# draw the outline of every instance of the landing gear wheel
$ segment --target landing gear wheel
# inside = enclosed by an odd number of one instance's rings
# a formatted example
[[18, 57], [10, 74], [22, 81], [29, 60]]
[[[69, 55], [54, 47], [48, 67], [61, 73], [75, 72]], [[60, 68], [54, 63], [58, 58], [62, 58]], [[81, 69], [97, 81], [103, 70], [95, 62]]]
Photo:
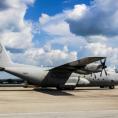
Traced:
[[28, 82], [26, 80], [24, 83], [24, 87], [23, 85], [24, 88], [28, 88]]
[[109, 86], [109, 89], [114, 89], [115, 87], [116, 86], [113, 85]]
[[104, 88], [104, 86], [100, 86], [100, 88]]
[[75, 86], [57, 86], [57, 88], [56, 86], [57, 90], [74, 90], [75, 88]]
[[65, 89], [59, 86], [55, 87], [58, 89], [56, 90], [63, 90]]

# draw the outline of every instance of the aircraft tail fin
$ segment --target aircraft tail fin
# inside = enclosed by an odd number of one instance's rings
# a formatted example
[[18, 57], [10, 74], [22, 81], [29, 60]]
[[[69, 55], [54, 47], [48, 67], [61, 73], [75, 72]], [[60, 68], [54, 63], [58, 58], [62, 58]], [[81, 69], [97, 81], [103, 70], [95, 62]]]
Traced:
[[12, 62], [8, 54], [7, 54], [6, 50], [4, 46], [1, 42], [0, 40], [0, 67], [4, 67], [9, 66], [13, 63]]

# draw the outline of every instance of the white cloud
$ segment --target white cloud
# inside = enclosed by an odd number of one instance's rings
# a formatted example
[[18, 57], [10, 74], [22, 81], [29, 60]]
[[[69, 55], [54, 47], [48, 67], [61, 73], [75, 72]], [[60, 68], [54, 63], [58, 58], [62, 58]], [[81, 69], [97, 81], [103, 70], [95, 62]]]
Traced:
[[28, 5], [33, 5], [35, 1], [36, 0], [20, 0], [23, 2]]
[[61, 35], [61, 36], [65, 34], [67, 34], [65, 35], [69, 34], [69, 25], [65, 22], [55, 22], [55, 25], [54, 23], [46, 26], [45, 25], [44, 30], [48, 33], [54, 35]]
[[[107, 1], [99, 0], [94, 0], [92, 4], [89, 6], [84, 5], [84, 9], [86, 10], [81, 9], [83, 8], [83, 5], [75, 6], [72, 13], [73, 13], [72, 17], [68, 17], [67, 21], [69, 24], [71, 32], [75, 33], [77, 35], [81, 35], [85, 36], [92, 35], [106, 35], [110, 36], [114, 35], [118, 35], [118, 23], [117, 19], [118, 15], [118, 4], [115, 4], [118, 0], [115, 1], [111, 0], [105, 0]], [[80, 9], [81, 8], [80, 12], [79, 10], [77, 11], [76, 9]], [[81, 14], [81, 17], [79, 17], [79, 14]], [[77, 12], [74, 12], [75, 11]], [[83, 11], [85, 12], [82, 12]]]
[[[89, 6], [83, 5], [85, 4], [79, 5], [75, 5], [74, 9], [68, 10], [63, 11], [62, 13], [51, 16], [47, 14], [42, 13], [41, 17], [39, 18], [39, 22], [35, 27], [35, 23], [30, 23], [24, 20], [24, 16], [26, 12], [28, 6], [33, 4], [34, 0], [13, 0], [12, 3], [8, 0], [3, 4], [2, 10], [0, 12], [0, 20], [1, 18], [0, 27], [0, 37], [4, 42], [7, 46], [14, 48], [15, 47], [22, 48], [26, 48], [25, 53], [11, 54], [13, 59], [18, 62], [27, 63], [29, 64], [54, 66], [62, 64], [74, 60], [76, 60], [79, 55], [85, 56], [90, 53], [96, 56], [107, 56], [112, 64], [118, 64], [118, 50], [117, 45], [118, 41], [117, 30], [118, 23], [117, 18], [118, 14], [117, 9], [118, 4], [114, 4], [109, 0], [105, 1], [101, 0], [96, 0]], [[32, 39], [33, 37], [32, 31], [35, 33], [42, 33], [42, 31], [51, 36], [51, 39], [48, 37], [42, 48], [36, 48]], [[61, 48], [57, 49], [56, 45], [61, 45]], [[43, 40], [42, 37], [39, 37], [39, 40]], [[68, 19], [68, 22], [65, 21]], [[75, 34], [71, 33], [74, 32]]]
[[[39, 20], [40, 24], [42, 30], [49, 34], [53, 36], [53, 38], [47, 42], [49, 46], [50, 45], [54, 45], [58, 44], [63, 46], [66, 45], [70, 48], [72, 49], [76, 49], [76, 53], [77, 51], [80, 56], [107, 56], [108, 60], [111, 65], [114, 65], [118, 63], [118, 49], [117, 45], [118, 41], [118, 23], [117, 19], [118, 13], [118, 5], [116, 4], [111, 0], [106, 1], [100, 0], [94, 0], [91, 4], [90, 6], [85, 5], [83, 4], [79, 5], [75, 5], [74, 9], [68, 10], [63, 11], [61, 14], [58, 14], [54, 16], [50, 16], [46, 14], [42, 14], [42, 15]], [[75, 37], [74, 33], [75, 34], [77, 35]]]
[[88, 51], [92, 52], [94, 56], [106, 56], [107, 57], [107, 61], [110, 66], [113, 67], [115, 67], [113, 66], [118, 64], [118, 48], [114, 48], [110, 46], [107, 46], [109, 45], [102, 43], [104, 44], [100, 43], [91, 43], [85, 46], [85, 47]]
[[52, 35], [58, 35], [62, 36], [64, 35], [68, 35], [72, 34], [70, 32], [69, 25], [65, 20], [68, 18], [78, 19], [78, 18], [82, 17], [83, 14], [86, 13], [87, 8], [84, 4], [82, 5], [75, 5], [75, 6], [74, 10], [66, 10], [59, 14], [57, 14], [54, 16], [50, 16], [46, 14], [42, 13], [41, 18], [40, 16], [39, 21], [41, 29], [48, 33]]
[[111, 56], [113, 50], [112, 47], [108, 47], [107, 45], [99, 43], [91, 43], [87, 45], [86, 48], [92, 51], [95, 56], [109, 56], [107, 57]]
[[[54, 15], [55, 16], [50, 16], [46, 14], [42, 14], [40, 18], [39, 17], [39, 22], [40, 30], [41, 30], [48, 34], [49, 35], [51, 35], [51, 39], [48, 39], [47, 43], [46, 41], [46, 46], [47, 44], [50, 45], [54, 45], [58, 44], [62, 46], [67, 45], [69, 47], [76, 48], [76, 49], [81, 47], [81, 45], [85, 45], [85, 43], [87, 43], [84, 37], [78, 36], [75, 35], [70, 32], [69, 25], [65, 20], [70, 16], [74, 15], [73, 10], [66, 10], [62, 12], [62, 13]], [[80, 50], [76, 50], [77, 53]], [[82, 9], [81, 7], [80, 9]], [[84, 5], [83, 6], [84, 8]]]
[[24, 16], [26, 12], [27, 7], [29, 7], [26, 5], [33, 4], [33, 0], [26, 1], [24, 0], [14, 0], [11, 2], [10, 0], [6, 0], [6, 2], [5, 2], [9, 7], [8, 9], [0, 11], [0, 20], [1, 18], [0, 27], [0, 37], [7, 46], [12, 47], [26, 48], [31, 46], [32, 44], [32, 37], [33, 37], [32, 33], [32, 29], [31, 24], [24, 20]]
[[24, 52], [26, 53], [22, 54], [20, 53], [15, 55], [14, 55], [13, 59], [16, 60], [16, 58], [19, 58], [19, 62], [36, 65], [52, 66], [58, 66], [65, 63], [72, 61], [77, 59], [77, 53], [75, 51], [71, 51], [69, 52], [67, 47], [65, 46], [63, 50], [57, 49], [53, 50], [55, 49], [48, 50], [48, 51], [43, 48], [31, 48]]
[[42, 14], [40, 18], [39, 19], [39, 23], [42, 30], [50, 34], [51, 35], [62, 35], [60, 36], [65, 35], [71, 34], [70, 33], [69, 26], [67, 22], [64, 21], [66, 16], [67, 16], [66, 13], [61, 13], [63, 14], [58, 14], [54, 16], [50, 16], [46, 14]]
[[50, 16], [46, 14], [42, 13], [40, 18], [39, 19], [40, 25], [44, 25], [45, 24], [50, 20]]
[[69, 12], [68, 10], [68, 18], [75, 20], [81, 19], [81, 16], [82, 18], [84, 14], [85, 16], [85, 12], [86, 13], [88, 9], [86, 5], [84, 4], [80, 5], [75, 5], [73, 10]]
[[97, 43], [98, 42], [103, 43], [107, 41], [109, 39], [105, 36], [101, 35], [93, 35], [91, 36], [87, 36], [86, 38], [88, 43]]
[[[68, 50], [67, 46], [64, 46], [64, 49], [52, 49], [51, 45], [47, 45], [47, 43], [41, 48], [35, 48], [33, 44], [33, 36], [32, 31], [36, 30], [36, 28], [37, 27], [37, 29], [41, 27], [37, 26], [35, 27], [36, 24], [30, 23], [26, 21], [25, 22], [24, 16], [26, 12], [27, 8], [29, 4], [33, 4], [34, 0], [13, 0], [11, 3], [10, 0], [6, 0], [5, 5], [6, 3], [9, 7], [10, 8], [0, 11], [0, 20], [1, 18], [0, 27], [0, 37], [3, 42], [9, 47], [16, 48], [25, 48], [25, 51], [22, 53], [9, 53], [13, 59], [13, 60], [17, 62], [30, 64], [39, 65], [49, 65], [53, 66], [62, 64], [72, 60], [75, 60], [77, 57], [77, 52]], [[61, 15], [54, 16], [56, 17], [51, 17], [45, 14], [42, 14], [42, 16], [40, 19], [40, 25], [41, 25], [43, 30], [44, 30], [48, 33], [54, 35], [59, 35], [66, 34], [69, 32], [69, 28], [68, 24], [64, 21], [64, 17], [61, 21], [62, 16], [63, 18], [64, 16], [65, 15], [59, 16]], [[38, 33], [40, 32], [36, 32], [34, 33]]]

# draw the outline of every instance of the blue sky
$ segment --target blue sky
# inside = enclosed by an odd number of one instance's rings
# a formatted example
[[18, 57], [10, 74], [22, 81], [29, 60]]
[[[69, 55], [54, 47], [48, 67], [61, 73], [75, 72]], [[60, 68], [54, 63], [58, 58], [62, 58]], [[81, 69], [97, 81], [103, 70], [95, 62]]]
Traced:
[[34, 4], [28, 8], [26, 13], [25, 15], [25, 19], [29, 20], [38, 21], [38, 20], [42, 13], [45, 13], [51, 16], [55, 15], [56, 14], [60, 13], [64, 10], [71, 9], [75, 6], [73, 5], [80, 4], [85, 4], [89, 5], [91, 0], [36, 0]]

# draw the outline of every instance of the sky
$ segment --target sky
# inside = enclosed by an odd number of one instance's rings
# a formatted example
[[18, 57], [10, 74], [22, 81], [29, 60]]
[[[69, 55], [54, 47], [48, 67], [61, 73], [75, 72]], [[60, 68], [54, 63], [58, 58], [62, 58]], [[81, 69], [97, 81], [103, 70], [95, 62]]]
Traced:
[[80, 4], [84, 3], [88, 5], [90, 4], [90, 0], [36, 0], [33, 5], [34, 6], [29, 6], [25, 15], [25, 19], [29, 20], [29, 19], [37, 22], [42, 13], [45, 13], [51, 16], [53, 16], [62, 12], [64, 11], [62, 10], [66, 10], [71, 9], [75, 6], [73, 5]]
[[27, 64], [39, 66], [56, 66], [88, 56], [107, 56], [107, 64], [111, 67], [118, 66], [118, 19], [117, 21], [118, 15], [118, 4], [116, 4], [118, 0], [112, 1], [114, 0], [105, 0], [107, 1], [99, 0], [11, 0], [0, 0], [0, 39], [6, 47], [9, 54], [14, 62], [22, 63]]

